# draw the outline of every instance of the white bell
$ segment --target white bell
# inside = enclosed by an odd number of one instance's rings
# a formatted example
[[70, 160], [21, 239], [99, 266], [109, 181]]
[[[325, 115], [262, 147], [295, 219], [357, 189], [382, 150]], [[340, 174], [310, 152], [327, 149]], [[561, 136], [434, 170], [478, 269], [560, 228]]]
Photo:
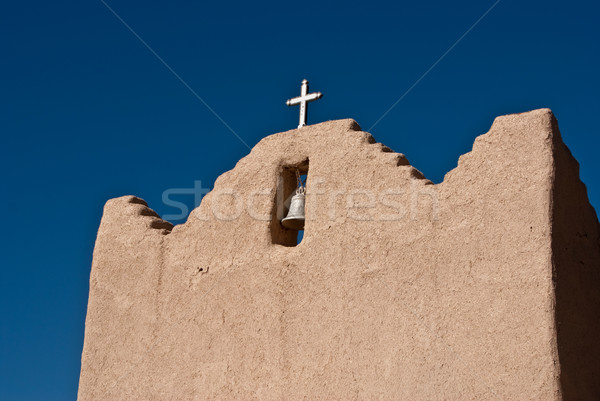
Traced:
[[305, 197], [304, 188], [298, 188], [295, 195], [291, 198], [290, 207], [287, 215], [281, 222], [283, 227], [294, 230], [303, 230], [305, 221]]

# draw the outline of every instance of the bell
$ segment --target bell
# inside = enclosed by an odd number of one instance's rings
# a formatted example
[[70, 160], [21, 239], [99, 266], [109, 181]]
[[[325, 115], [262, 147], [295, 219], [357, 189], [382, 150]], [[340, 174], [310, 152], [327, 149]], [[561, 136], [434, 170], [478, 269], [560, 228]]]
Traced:
[[303, 230], [305, 221], [305, 196], [304, 191], [299, 190], [292, 198], [290, 204], [289, 210], [287, 216], [280, 223], [286, 228], [296, 230]]

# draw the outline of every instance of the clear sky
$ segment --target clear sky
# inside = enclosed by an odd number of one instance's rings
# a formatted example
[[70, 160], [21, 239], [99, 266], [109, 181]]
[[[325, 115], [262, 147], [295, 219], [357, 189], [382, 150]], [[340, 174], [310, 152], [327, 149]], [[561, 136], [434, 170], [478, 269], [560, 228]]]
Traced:
[[[161, 215], [178, 212], [160, 200], [168, 188], [192, 188], [197, 180], [210, 189], [216, 177], [233, 167], [253, 146], [266, 135], [297, 127], [298, 109], [285, 107], [285, 99], [298, 95], [302, 78], [310, 79], [311, 90], [324, 92], [324, 98], [309, 106], [309, 123], [352, 117], [379, 141], [406, 155], [412, 164], [437, 184], [457, 163], [458, 156], [469, 151], [476, 136], [487, 132], [495, 116], [549, 106], [557, 116], [564, 140], [581, 164], [581, 174], [595, 208], [600, 205], [599, 138], [600, 5], [597, 1], [517, 0], [395, 1], [234, 1], [228, 2], [85, 0], [86, 1], [4, 1], [0, 15], [0, 161], [3, 221], [0, 278], [0, 400], [72, 400], [76, 399], [93, 245], [105, 200], [130, 193], [142, 197]], [[373, 124], [400, 98], [395, 107], [372, 129]], [[181, 201], [193, 206], [193, 196], [181, 196]]]

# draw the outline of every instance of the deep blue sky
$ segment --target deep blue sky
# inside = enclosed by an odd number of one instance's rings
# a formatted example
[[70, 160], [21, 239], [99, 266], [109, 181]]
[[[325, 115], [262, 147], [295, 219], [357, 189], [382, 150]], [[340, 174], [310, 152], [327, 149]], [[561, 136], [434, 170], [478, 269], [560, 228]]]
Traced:
[[[4, 1], [0, 14], [0, 132], [3, 224], [0, 281], [0, 400], [75, 400], [77, 388], [93, 245], [104, 202], [111, 197], [135, 193], [162, 215], [177, 212], [160, 201], [164, 189], [192, 186], [197, 179], [210, 188], [217, 176], [233, 167], [249, 150], [100, 1]], [[496, 1], [378, 1], [168, 2], [107, 0], [110, 7], [251, 146], [267, 135], [296, 127], [298, 109], [286, 107], [283, 101], [298, 94], [301, 79], [310, 79], [311, 89], [324, 92], [324, 98], [310, 105], [309, 123], [352, 117], [366, 130], [428, 70]], [[600, 205], [598, 116], [599, 112], [600, 30], [598, 1], [503, 0], [454, 47], [372, 131], [377, 140], [406, 155], [414, 166], [436, 183], [456, 165], [458, 157], [469, 150], [475, 137], [487, 131], [495, 116], [550, 106], [559, 120], [563, 138], [581, 164], [581, 173], [595, 207]], [[180, 198], [192, 206], [192, 197]]]

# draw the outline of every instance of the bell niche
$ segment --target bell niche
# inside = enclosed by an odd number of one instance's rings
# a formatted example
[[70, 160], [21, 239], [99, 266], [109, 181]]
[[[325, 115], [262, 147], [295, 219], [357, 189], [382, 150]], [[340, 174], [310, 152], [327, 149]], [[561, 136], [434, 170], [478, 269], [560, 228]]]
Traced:
[[285, 165], [280, 167], [271, 224], [272, 243], [285, 246], [295, 246], [301, 241], [303, 234], [305, 219], [306, 186], [309, 166], [309, 161], [307, 159], [301, 163], [294, 165]]

